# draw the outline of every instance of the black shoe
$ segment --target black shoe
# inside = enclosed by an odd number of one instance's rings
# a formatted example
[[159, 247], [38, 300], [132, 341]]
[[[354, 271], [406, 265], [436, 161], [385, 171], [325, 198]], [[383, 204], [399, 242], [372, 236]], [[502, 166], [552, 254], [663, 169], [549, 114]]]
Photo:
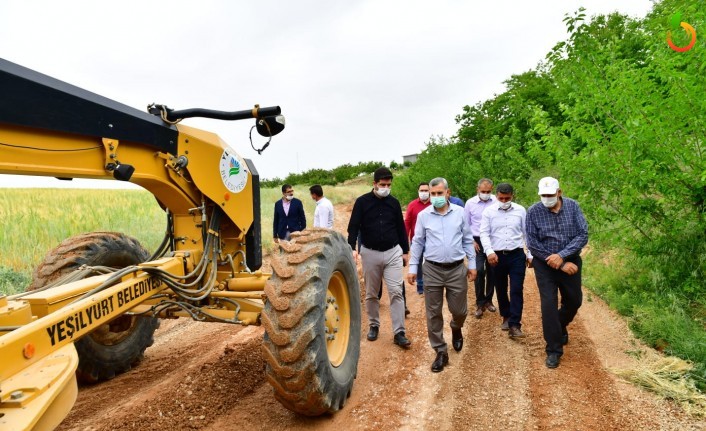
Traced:
[[409, 347], [411, 345], [411, 341], [407, 338], [406, 337], [404, 331], [400, 332], [398, 332], [394, 337], [393, 342], [398, 345], [405, 348]]
[[432, 372], [439, 372], [443, 371], [444, 367], [444, 366], [448, 364], [448, 356], [447, 352], [437, 352], [437, 355], [431, 367]]
[[379, 327], [377, 326], [371, 325], [369, 331], [367, 335], [367, 339], [370, 341], [374, 341], [377, 340], [379, 332]]
[[463, 344], [462, 330], [460, 329], [452, 328], [452, 345], [455, 351], [459, 352], [462, 350]]
[[562, 345], [567, 345], [569, 342], [569, 336], [566, 327], [562, 327], [562, 335], [561, 339]]
[[560, 359], [559, 355], [555, 354], [548, 354], [547, 358], [545, 363], [546, 363], [547, 368], [557, 368], [559, 365]]
[[409, 315], [410, 314], [410, 310], [405, 306], [405, 316]]

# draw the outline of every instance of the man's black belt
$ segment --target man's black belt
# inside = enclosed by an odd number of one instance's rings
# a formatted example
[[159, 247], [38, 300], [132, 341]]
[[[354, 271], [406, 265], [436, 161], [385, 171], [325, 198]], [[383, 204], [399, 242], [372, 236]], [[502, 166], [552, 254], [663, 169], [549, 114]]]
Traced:
[[502, 255], [506, 255], [513, 254], [519, 252], [524, 252], [523, 248], [519, 247], [521, 248], [518, 248], [510, 250], [495, 250], [495, 253], [499, 255], [502, 254]]
[[395, 244], [393, 245], [388, 247], [386, 246], [382, 246], [374, 247], [364, 244], [363, 246], [366, 248], [377, 251], [381, 252], [385, 252], [390, 250], [396, 247], [399, 244]]
[[464, 262], [463, 259], [457, 261], [448, 263], [437, 262], [429, 260], [425, 260], [426, 263], [429, 263], [435, 266], [436, 266], [447, 269], [454, 268], [460, 265]]

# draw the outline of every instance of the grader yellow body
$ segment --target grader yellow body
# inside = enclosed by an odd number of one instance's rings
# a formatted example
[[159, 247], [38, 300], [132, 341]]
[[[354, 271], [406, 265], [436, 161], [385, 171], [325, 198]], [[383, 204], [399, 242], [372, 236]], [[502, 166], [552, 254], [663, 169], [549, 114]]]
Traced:
[[[290, 242], [282, 242], [270, 257], [273, 273], [262, 272], [259, 176], [251, 160], [244, 159], [215, 134], [178, 124], [182, 119], [197, 116], [228, 120], [255, 119], [255, 129], [269, 139], [285, 128], [279, 106], [230, 112], [195, 109], [175, 111], [161, 105], [151, 105], [145, 113], [4, 60], [0, 60], [0, 173], [47, 176], [64, 179], [89, 178], [129, 181], [151, 192], [165, 212], [166, 230], [162, 244], [150, 254], [133, 238], [119, 232], [93, 232], [66, 239], [46, 255], [25, 292], [10, 296], [0, 295], [0, 430], [54, 429], [69, 412], [77, 396], [77, 380], [93, 383], [109, 379], [137, 364], [152, 341], [160, 318], [187, 317], [201, 321], [264, 325], [263, 355], [267, 380], [272, 384], [275, 397], [286, 407], [303, 415], [320, 415], [341, 409], [350, 394], [356, 373], [360, 346], [360, 304], [357, 274], [348, 244], [339, 233], [318, 229], [296, 233]], [[110, 190], [102, 196], [109, 203]]]

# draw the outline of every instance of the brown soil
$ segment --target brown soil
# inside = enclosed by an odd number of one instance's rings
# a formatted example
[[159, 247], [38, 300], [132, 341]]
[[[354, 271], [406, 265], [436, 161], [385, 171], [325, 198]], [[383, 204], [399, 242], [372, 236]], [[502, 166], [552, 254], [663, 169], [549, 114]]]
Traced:
[[[105, 383], [81, 388], [76, 405], [59, 430], [224, 430], [242, 428], [269, 430], [303, 430], [313, 428], [332, 431], [393, 429], [466, 430], [555, 430], [706, 430], [706, 423], [685, 415], [678, 406], [619, 380], [608, 369], [633, 366], [638, 362], [628, 352], [644, 348], [631, 335], [624, 321], [597, 298], [586, 291], [584, 304], [569, 329], [571, 338], [559, 368], [552, 370], [546, 368], [536, 283], [531, 269], [526, 276], [523, 330], [528, 336], [520, 341], [510, 340], [501, 329], [499, 314], [486, 312], [480, 320], [470, 315], [463, 330], [465, 344], [460, 354], [450, 350], [450, 365], [441, 373], [432, 373], [429, 368], [435, 356], [427, 341], [423, 298], [416, 294], [416, 288], [408, 285], [407, 300], [411, 313], [407, 320], [407, 333], [414, 343], [408, 352], [392, 344], [387, 297], [382, 298], [380, 339], [372, 343], [365, 340], [367, 322], [364, 317], [358, 376], [351, 396], [343, 410], [333, 415], [316, 418], [299, 417], [277, 403], [264, 376], [264, 364], [260, 350], [263, 328], [200, 323], [185, 320], [165, 321], [155, 335], [155, 345], [147, 350], [145, 359], [138, 367]], [[336, 229], [344, 233], [351, 206], [336, 206]], [[469, 312], [474, 310], [473, 288], [469, 290]]]

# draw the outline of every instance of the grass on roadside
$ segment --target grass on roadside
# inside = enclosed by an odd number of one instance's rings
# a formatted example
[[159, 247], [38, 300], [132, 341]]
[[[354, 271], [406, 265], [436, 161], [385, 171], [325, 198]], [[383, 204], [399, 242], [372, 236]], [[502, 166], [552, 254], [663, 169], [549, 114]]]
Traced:
[[[163, 239], [166, 220], [164, 213], [150, 192], [143, 190], [48, 189], [0, 189], [0, 218], [5, 221], [0, 227], [0, 293], [12, 294], [22, 291], [30, 282], [32, 272], [48, 252], [65, 239], [83, 233], [97, 231], [115, 231], [124, 233], [137, 239], [148, 250], [153, 251]], [[261, 189], [262, 242], [265, 249], [271, 247], [274, 203], [281, 198], [281, 190], [277, 188]], [[355, 184], [324, 187], [324, 194], [335, 204], [352, 204], [358, 196], [370, 190], [370, 184]], [[306, 185], [295, 185], [295, 194], [304, 204], [308, 227], [312, 226], [315, 204]]]
[[696, 310], [701, 306], [690, 303], [675, 293], [665, 293], [663, 289], [651, 288], [642, 284], [645, 280], [654, 282], [660, 274], [654, 274], [655, 268], [643, 268], [628, 254], [613, 253], [608, 249], [595, 246], [586, 257], [584, 267], [584, 284], [603, 299], [621, 314], [628, 317], [629, 326], [635, 335], [647, 345], [662, 353], [680, 358], [692, 364], [682, 375], [686, 385], [698, 389], [702, 394], [706, 393], [706, 332], [703, 319]]

